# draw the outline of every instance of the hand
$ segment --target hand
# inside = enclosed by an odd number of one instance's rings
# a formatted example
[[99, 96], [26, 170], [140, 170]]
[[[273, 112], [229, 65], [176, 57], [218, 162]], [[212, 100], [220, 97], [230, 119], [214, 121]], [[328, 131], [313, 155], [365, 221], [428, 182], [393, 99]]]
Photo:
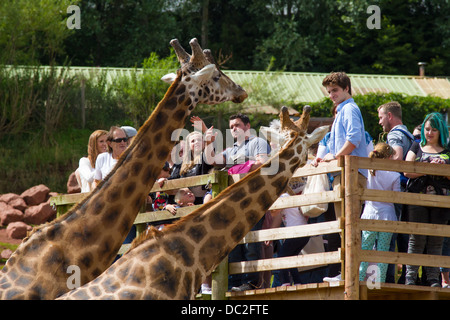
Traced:
[[210, 128], [205, 131], [205, 140], [206, 144], [209, 144], [215, 141], [215, 139], [217, 136], [218, 132], [214, 133], [213, 132], [213, 126], [210, 127]]
[[204, 122], [200, 117], [196, 116], [192, 116], [190, 119], [190, 120], [193, 125], [195, 130], [200, 131], [203, 133], [205, 133], [207, 129], [207, 128]]
[[315, 167], [317, 167], [320, 162], [322, 162], [323, 159], [321, 158], [317, 158], [317, 157], [313, 159], [310, 164]]
[[161, 178], [157, 180], [157, 182], [160, 188], [162, 188], [164, 184], [167, 179], [168, 178]]
[[327, 154], [323, 157], [322, 161], [328, 162], [336, 159], [336, 158], [333, 154], [329, 153]]
[[177, 211], [177, 210], [176, 206], [171, 204], [168, 204], [165, 206], [165, 210], [169, 211], [172, 215], [176, 215]]

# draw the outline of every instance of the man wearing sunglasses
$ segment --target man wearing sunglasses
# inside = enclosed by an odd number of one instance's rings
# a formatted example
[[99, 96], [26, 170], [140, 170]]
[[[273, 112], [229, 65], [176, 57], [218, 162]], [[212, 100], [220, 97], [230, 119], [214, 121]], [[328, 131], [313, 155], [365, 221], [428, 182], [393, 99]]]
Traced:
[[128, 142], [129, 138], [123, 128], [118, 127], [114, 126], [111, 127], [107, 137], [108, 151], [99, 155], [97, 158], [95, 166], [95, 173], [94, 177], [96, 184], [97, 184], [107, 176], [113, 168], [117, 162], [123, 152], [128, 146]]

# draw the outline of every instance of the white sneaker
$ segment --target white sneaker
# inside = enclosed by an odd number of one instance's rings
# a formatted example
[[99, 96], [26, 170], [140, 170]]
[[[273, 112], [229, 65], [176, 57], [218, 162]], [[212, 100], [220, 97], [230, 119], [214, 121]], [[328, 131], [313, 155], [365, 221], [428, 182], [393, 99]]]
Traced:
[[202, 284], [201, 289], [201, 293], [204, 294], [212, 294], [212, 290], [210, 286], [208, 285]]
[[324, 277], [323, 280], [325, 282], [331, 282], [342, 281], [342, 278], [340, 273], [339, 275], [338, 275], [334, 277]]

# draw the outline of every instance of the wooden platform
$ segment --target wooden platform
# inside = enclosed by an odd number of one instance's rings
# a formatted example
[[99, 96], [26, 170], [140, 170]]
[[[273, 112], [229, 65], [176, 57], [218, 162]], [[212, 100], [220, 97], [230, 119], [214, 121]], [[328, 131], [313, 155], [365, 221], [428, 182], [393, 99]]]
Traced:
[[[226, 297], [230, 300], [345, 300], [345, 281], [338, 282], [309, 284], [261, 289], [249, 290], [241, 292], [227, 292]], [[380, 284], [379, 288], [369, 288], [365, 283], [360, 282], [360, 300], [450, 300], [450, 288], [438, 288], [422, 286], [408, 286], [400, 284], [394, 284], [386, 283]]]

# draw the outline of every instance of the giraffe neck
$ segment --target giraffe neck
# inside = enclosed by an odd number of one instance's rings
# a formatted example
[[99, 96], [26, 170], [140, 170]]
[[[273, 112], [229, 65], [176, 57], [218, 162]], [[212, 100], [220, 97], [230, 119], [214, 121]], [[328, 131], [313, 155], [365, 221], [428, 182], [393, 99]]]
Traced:
[[2, 270], [0, 281], [0, 299], [52, 299], [68, 291], [67, 283], [69, 266], [74, 265], [80, 268], [81, 284], [87, 283], [99, 275], [110, 266], [133, 223], [165, 161], [174, 143], [171, 139], [171, 132], [184, 126], [184, 122], [194, 104], [188, 97], [185, 86], [181, 81], [179, 75], [150, 117], [139, 131], [132, 144], [124, 153], [111, 173], [88, 197], [63, 216], [44, 226], [39, 228], [18, 248]]
[[[178, 222], [159, 232], [154, 231], [148, 235], [149, 239], [126, 254], [97, 279], [86, 285], [65, 295], [63, 299], [192, 299], [203, 281], [263, 216], [272, 204], [285, 189], [292, 174], [302, 163], [302, 144], [291, 144], [262, 167], [228, 188], [212, 200]], [[273, 161], [279, 161], [279, 173], [272, 175], [261, 175], [262, 168], [269, 167]]]

